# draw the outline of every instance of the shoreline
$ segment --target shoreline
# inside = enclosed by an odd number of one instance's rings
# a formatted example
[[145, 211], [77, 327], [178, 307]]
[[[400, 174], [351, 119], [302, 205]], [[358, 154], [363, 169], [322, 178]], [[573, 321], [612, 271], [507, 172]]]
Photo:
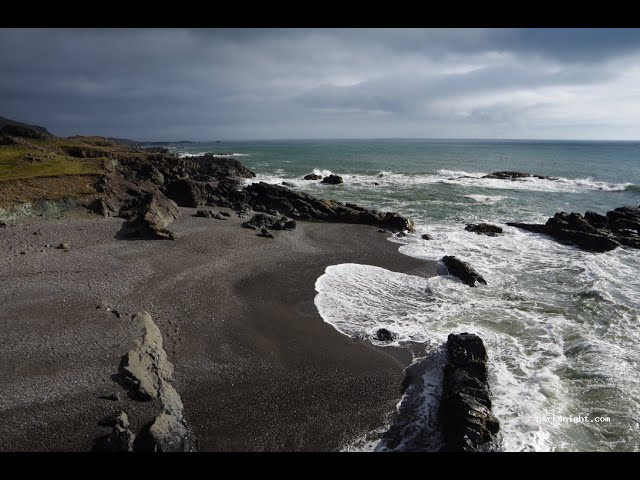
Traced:
[[[155, 406], [123, 398], [117, 402], [97, 398], [121, 390], [109, 377], [117, 370], [119, 358], [131, 347], [133, 336], [130, 316], [140, 310], [149, 310], [163, 335], [169, 359], [175, 365], [174, 384], [181, 396], [200, 451], [338, 450], [355, 438], [381, 427], [399, 400], [404, 368], [413, 360], [409, 349], [379, 346], [346, 337], [321, 318], [314, 304], [315, 282], [327, 266], [342, 263], [365, 263], [404, 273], [435, 275], [435, 264], [398, 253], [398, 246], [372, 226], [299, 221], [296, 231], [276, 233], [276, 239], [265, 239], [239, 226], [244, 220], [233, 215], [226, 221], [191, 217], [197, 209], [181, 208], [182, 216], [172, 224], [177, 241], [116, 240], [123, 219], [86, 216], [56, 220], [29, 219], [0, 231], [0, 261], [2, 265], [0, 326], [5, 333], [0, 360], [8, 371], [0, 386], [7, 394], [0, 405], [0, 420], [5, 424], [0, 450], [90, 450], [95, 439], [107, 432], [96, 420], [120, 409], [148, 416]], [[35, 245], [70, 243], [70, 252]], [[114, 307], [122, 318], [95, 306], [101, 303]]]

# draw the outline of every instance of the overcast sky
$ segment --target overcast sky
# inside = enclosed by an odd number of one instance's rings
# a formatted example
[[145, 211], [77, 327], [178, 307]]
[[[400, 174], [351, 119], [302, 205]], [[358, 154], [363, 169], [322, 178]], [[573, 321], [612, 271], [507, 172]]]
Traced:
[[55, 30], [0, 29], [0, 116], [42, 125], [57, 135], [92, 134], [148, 140], [284, 139], [305, 138], [490, 138], [623, 139], [640, 140], [640, 29], [526, 29], [520, 30], [482, 29], [268, 29], [160, 30], [94, 29]]

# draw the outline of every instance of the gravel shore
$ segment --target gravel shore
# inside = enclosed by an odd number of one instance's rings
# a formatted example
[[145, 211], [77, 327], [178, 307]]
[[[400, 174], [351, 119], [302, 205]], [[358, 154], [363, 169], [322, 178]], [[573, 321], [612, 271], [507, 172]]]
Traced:
[[[411, 362], [411, 352], [397, 348], [382, 348], [344, 336], [322, 320], [313, 303], [315, 282], [327, 266], [347, 262], [375, 265], [395, 271], [427, 276], [435, 274], [435, 264], [398, 254], [397, 247], [373, 226], [300, 222], [293, 232], [276, 232], [276, 239], [261, 238], [254, 231], [240, 227], [241, 220], [232, 212], [227, 220], [192, 217], [195, 209], [181, 208], [182, 216], [171, 225], [177, 241], [117, 240], [122, 219], [81, 215], [55, 220], [33, 219], [0, 229], [0, 361], [0, 451], [86, 451], [109, 430], [97, 424], [101, 418], [124, 409], [129, 415], [134, 433], [158, 411], [156, 403], [131, 400], [112, 378], [122, 356], [132, 347], [136, 332], [130, 315], [142, 310], [149, 311], [164, 336], [165, 349], [175, 368], [173, 385], [181, 395], [185, 413], [201, 451], [339, 450], [348, 441], [382, 426], [400, 398], [403, 368]], [[62, 243], [68, 244], [68, 250], [53, 248]], [[99, 398], [117, 394], [119, 400]]]

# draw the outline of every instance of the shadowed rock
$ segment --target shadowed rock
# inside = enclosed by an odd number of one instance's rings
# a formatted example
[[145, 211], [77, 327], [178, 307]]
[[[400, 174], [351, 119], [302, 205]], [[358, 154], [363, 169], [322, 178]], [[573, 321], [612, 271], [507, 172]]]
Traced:
[[343, 178], [337, 175], [332, 174], [322, 179], [321, 183], [326, 184], [330, 184], [334, 185], [336, 184], [340, 184], [344, 182]]
[[479, 223], [477, 224], [467, 224], [464, 230], [468, 231], [483, 235], [492, 236], [496, 236], [503, 233], [502, 228], [498, 226], [485, 223]]
[[475, 287], [477, 282], [486, 285], [487, 283], [484, 278], [467, 263], [458, 259], [454, 256], [445, 256], [441, 259], [451, 275], [458, 277], [464, 283], [471, 287]]
[[487, 353], [482, 341], [477, 335], [466, 333], [450, 334], [447, 343], [448, 363], [445, 365], [440, 413], [445, 451], [500, 451], [501, 447], [498, 435], [500, 427], [498, 419], [491, 412], [491, 393], [488, 381], [487, 368]]
[[294, 219], [364, 224], [372, 225], [394, 231], [413, 230], [415, 225], [412, 220], [390, 212], [379, 212], [348, 203], [346, 204], [332, 200], [319, 199], [303, 192], [294, 191], [282, 186], [259, 182], [247, 186], [242, 192], [245, 196], [245, 201], [256, 211], [262, 212], [277, 211]]
[[124, 230], [125, 235], [129, 237], [137, 237], [153, 239], [175, 239], [174, 234], [166, 228], [181, 214], [176, 204], [158, 191], [144, 193], [135, 205], [124, 214], [128, 219], [125, 225]]
[[111, 452], [134, 452], [135, 435], [129, 429], [129, 419], [125, 411], [118, 414], [105, 419], [99, 423], [103, 426], [111, 427], [112, 431], [108, 434], [97, 439], [92, 451]]
[[640, 249], [640, 205], [638, 208], [632, 207], [620, 207], [601, 215], [591, 211], [586, 212], [584, 216], [578, 213], [569, 213], [561, 212], [557, 213], [544, 224], [532, 224], [512, 222], [506, 224], [525, 230], [548, 235], [563, 243], [572, 244], [584, 250], [596, 252], [604, 252], [612, 250], [622, 245], [632, 248]]

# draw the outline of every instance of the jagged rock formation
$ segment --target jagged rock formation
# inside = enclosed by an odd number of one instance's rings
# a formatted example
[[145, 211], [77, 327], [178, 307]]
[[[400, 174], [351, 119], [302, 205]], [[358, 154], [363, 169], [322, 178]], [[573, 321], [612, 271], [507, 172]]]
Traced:
[[159, 398], [163, 410], [138, 436], [140, 440], [135, 450], [168, 451], [193, 451], [195, 447], [192, 433], [184, 415], [184, 408], [180, 397], [170, 382], [175, 367], [169, 361], [165, 352], [161, 333], [148, 312], [139, 312], [132, 318], [141, 328], [141, 337], [136, 340], [136, 346], [123, 357], [119, 369], [119, 380], [129, 391], [131, 396], [144, 401]]
[[112, 431], [108, 434], [96, 440], [96, 443], [93, 449], [94, 451], [117, 452], [134, 452], [135, 435], [129, 429], [130, 424], [128, 416], [125, 412], [120, 412], [119, 414], [109, 417], [101, 422], [102, 426], [112, 427]]
[[492, 236], [496, 236], [503, 233], [503, 229], [498, 226], [485, 223], [479, 223], [477, 224], [467, 224], [464, 230], [468, 231], [483, 235]]
[[282, 186], [260, 182], [249, 185], [240, 193], [246, 203], [252, 207], [254, 211], [265, 212], [276, 211], [295, 219], [340, 222], [373, 225], [393, 231], [402, 231], [406, 230], [413, 231], [414, 225], [412, 220], [390, 212], [379, 212], [348, 203], [344, 204], [333, 200], [318, 199], [303, 192], [296, 192]]
[[129, 209], [120, 212], [121, 216], [128, 218], [124, 228], [124, 234], [128, 237], [137, 237], [153, 239], [164, 239], [175, 240], [174, 234], [167, 228], [181, 213], [176, 204], [158, 191], [147, 192], [140, 196], [139, 200]]
[[467, 263], [458, 259], [456, 256], [445, 256], [441, 259], [451, 275], [458, 277], [464, 283], [471, 287], [475, 287], [477, 283], [487, 284], [486, 280]]
[[550, 180], [557, 180], [557, 177], [538, 175], [532, 174], [516, 171], [501, 171], [495, 172], [484, 176], [482, 178], [496, 179], [509, 180], [515, 181], [516, 180], [520, 180], [524, 178], [534, 178]]
[[506, 224], [533, 232], [546, 234], [561, 242], [574, 245], [584, 250], [596, 252], [603, 252], [612, 250], [622, 245], [631, 248], [640, 249], [640, 206], [636, 207], [620, 207], [608, 212], [606, 216], [590, 211], [586, 212], [584, 216], [578, 213], [567, 213], [563, 212], [557, 213], [544, 224], [532, 224], [512, 222]]
[[444, 374], [440, 412], [444, 444], [443, 451], [500, 451], [501, 447], [498, 434], [500, 428], [498, 420], [491, 411], [491, 393], [488, 381], [487, 368], [487, 352], [481, 339], [477, 335], [466, 333], [449, 334], [447, 344], [448, 362], [444, 369]]
[[272, 215], [264, 213], [257, 213], [249, 220], [242, 224], [243, 227], [256, 230], [265, 228], [275, 230], [294, 230], [296, 227], [296, 222], [284, 216]]

